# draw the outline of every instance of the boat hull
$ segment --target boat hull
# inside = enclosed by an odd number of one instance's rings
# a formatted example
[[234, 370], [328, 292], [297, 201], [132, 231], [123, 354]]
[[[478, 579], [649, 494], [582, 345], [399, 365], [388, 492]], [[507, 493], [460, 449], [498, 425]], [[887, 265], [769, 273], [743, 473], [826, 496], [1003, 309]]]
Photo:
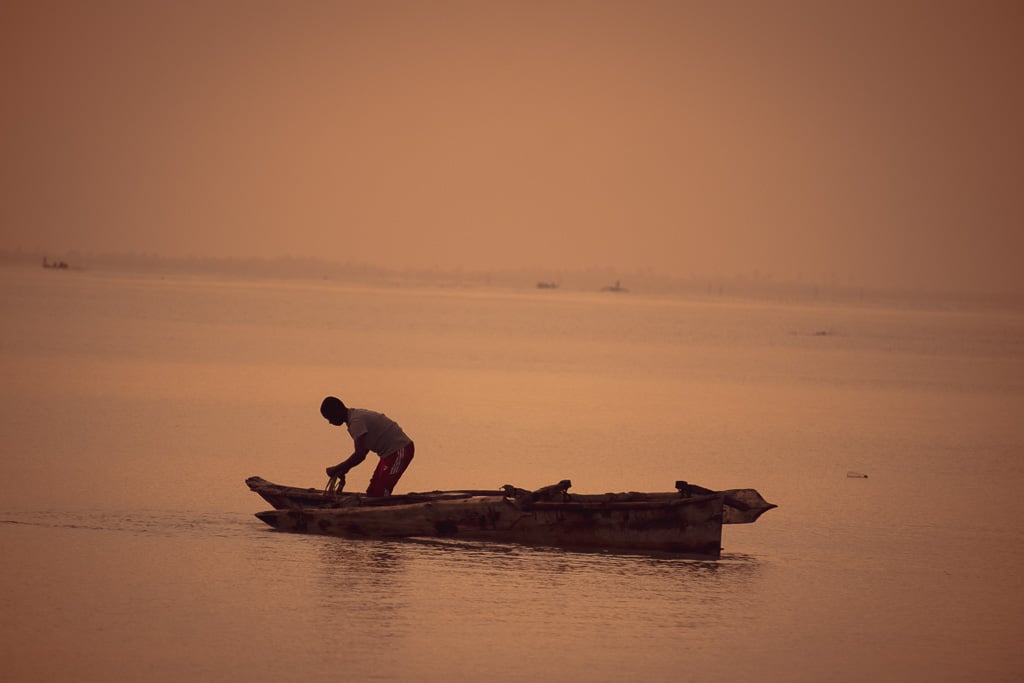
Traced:
[[[476, 496], [497, 496], [501, 497], [534, 496], [533, 492], [507, 486], [500, 490], [471, 490], [439, 491], [393, 495], [386, 498], [368, 498], [362, 494], [335, 492], [329, 493], [322, 489], [293, 487], [273, 483], [256, 476], [246, 479], [246, 485], [276, 509], [321, 508], [334, 508], [355, 505], [395, 505], [403, 503], [417, 503], [432, 502], [444, 499], [460, 499]], [[631, 493], [591, 495], [567, 494], [565, 498], [581, 502], [615, 502], [640, 500], [655, 503], [669, 503], [680, 498], [696, 495], [720, 493], [724, 495], [723, 524], [742, 524], [753, 523], [765, 512], [777, 506], [766, 501], [755, 489], [731, 489], [718, 492], [684, 482], [676, 482], [678, 491], [674, 493]], [[559, 489], [557, 485], [546, 489]]]
[[639, 503], [632, 505], [538, 502], [525, 506], [503, 496], [475, 496], [451, 500], [373, 507], [299, 508], [273, 510], [257, 513], [257, 517], [274, 528], [286, 531], [369, 538], [438, 537], [477, 541], [508, 542], [574, 548], [670, 552], [716, 557], [720, 554], [724, 495], [713, 494], [678, 500], [669, 505]]

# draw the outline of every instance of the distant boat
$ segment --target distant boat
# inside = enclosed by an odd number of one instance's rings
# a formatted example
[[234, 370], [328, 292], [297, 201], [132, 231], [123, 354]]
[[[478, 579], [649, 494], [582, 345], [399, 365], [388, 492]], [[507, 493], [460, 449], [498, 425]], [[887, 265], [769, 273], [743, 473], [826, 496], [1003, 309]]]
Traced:
[[53, 269], [68, 269], [69, 265], [63, 261], [59, 261], [49, 262], [47, 258], [44, 256], [42, 264], [42, 268]]
[[558, 283], [547, 281], [541, 281], [537, 283], [536, 287], [540, 289], [556, 289], [559, 287]]
[[616, 280], [614, 285], [602, 287], [600, 291], [607, 292], [618, 292], [623, 293], [629, 291], [621, 286], [620, 281]]

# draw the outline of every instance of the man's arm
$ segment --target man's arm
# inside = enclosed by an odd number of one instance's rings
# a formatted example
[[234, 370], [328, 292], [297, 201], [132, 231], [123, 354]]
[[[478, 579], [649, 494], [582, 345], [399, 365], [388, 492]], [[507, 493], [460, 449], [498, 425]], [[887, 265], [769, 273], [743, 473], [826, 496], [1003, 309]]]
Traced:
[[359, 436], [354, 440], [355, 452], [344, 461], [335, 466], [326, 468], [327, 475], [331, 477], [338, 476], [343, 476], [354, 467], [358, 465], [364, 461], [368, 453], [368, 449], [365, 444], [365, 434]]

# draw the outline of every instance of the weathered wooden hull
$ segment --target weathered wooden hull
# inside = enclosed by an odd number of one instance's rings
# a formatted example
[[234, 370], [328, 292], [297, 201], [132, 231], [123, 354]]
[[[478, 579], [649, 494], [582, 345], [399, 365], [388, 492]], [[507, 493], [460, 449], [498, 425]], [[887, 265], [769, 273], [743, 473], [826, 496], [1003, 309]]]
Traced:
[[500, 496], [475, 496], [468, 498], [382, 507], [303, 508], [260, 512], [256, 517], [280, 530], [354, 537], [447, 537], [468, 540], [506, 542], [565, 547], [677, 552], [717, 557], [721, 546], [723, 496], [712, 495], [686, 499], [672, 505], [618, 507], [613, 509], [581, 504], [536, 503], [524, 509], [511, 500]]
[[477, 541], [509, 542], [570, 548], [668, 552], [705, 557], [719, 557], [723, 523], [750, 523], [772, 506], [751, 489], [717, 492], [690, 486], [684, 493], [636, 493], [589, 495], [568, 494], [561, 488], [556, 496], [506, 487], [504, 491], [437, 491], [373, 499], [356, 494], [326, 494], [319, 490], [280, 486], [253, 476], [246, 484], [277, 509], [258, 513], [257, 517], [272, 527], [286, 531], [366, 538], [443, 537]]

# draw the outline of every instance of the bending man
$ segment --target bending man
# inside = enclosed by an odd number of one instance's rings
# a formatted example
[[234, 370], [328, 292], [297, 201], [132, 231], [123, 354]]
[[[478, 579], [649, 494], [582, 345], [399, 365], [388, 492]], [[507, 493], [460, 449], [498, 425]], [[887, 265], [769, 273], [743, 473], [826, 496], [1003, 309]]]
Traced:
[[389, 496], [413, 458], [414, 444], [397, 423], [381, 413], [359, 408], [349, 408], [338, 398], [328, 395], [321, 404], [321, 414], [331, 425], [338, 426], [345, 424], [354, 442], [354, 453], [344, 461], [325, 470], [329, 477], [338, 477], [340, 491], [344, 484], [345, 476], [351, 469], [364, 461], [369, 451], [376, 453], [380, 459], [366, 492], [367, 496]]

